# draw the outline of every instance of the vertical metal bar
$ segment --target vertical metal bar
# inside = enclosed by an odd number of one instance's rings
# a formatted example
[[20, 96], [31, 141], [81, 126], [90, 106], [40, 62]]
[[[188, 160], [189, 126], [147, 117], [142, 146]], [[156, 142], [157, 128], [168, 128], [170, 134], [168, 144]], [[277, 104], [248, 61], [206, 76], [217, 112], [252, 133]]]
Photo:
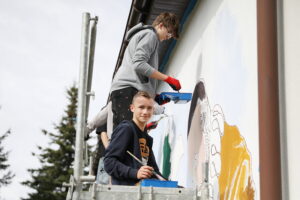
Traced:
[[151, 185], [150, 188], [149, 200], [153, 200], [153, 187]]
[[92, 167], [93, 169], [93, 158], [91, 155], [89, 158], [89, 175], [91, 176], [95, 175], [93, 173]]
[[267, 200], [278, 200], [282, 198], [281, 187], [280, 139], [279, 112], [278, 76], [277, 38], [277, 34], [276, 1], [270, 0], [257, 0], [257, 26], [258, 48], [258, 76], [259, 128], [259, 137], [260, 183], [260, 199]]
[[96, 200], [97, 184], [95, 183], [93, 183], [92, 188], [92, 194], [91, 197], [92, 195], [92, 200]]
[[141, 184], [139, 184], [138, 188], [138, 192], [137, 196], [138, 194], [137, 199], [140, 200], [142, 199], [142, 190], [141, 192], [142, 189]]
[[209, 177], [209, 161], [207, 161], [202, 163], [202, 172], [204, 176], [203, 175], [203, 179], [201, 187], [201, 198], [199, 199], [208, 199], [210, 198], [210, 194], [211, 192], [209, 186], [210, 182]]
[[289, 188], [288, 157], [287, 131], [286, 110], [286, 103], [285, 96], [286, 98], [285, 83], [285, 59], [284, 51], [285, 53], [284, 44], [284, 2], [281, 0], [277, 0], [277, 14], [278, 48], [278, 67], [279, 89], [279, 102], [280, 124], [280, 139], [281, 157], [282, 189], [282, 199], [285, 200], [291, 199], [289, 197]]
[[97, 27], [98, 18], [96, 15], [94, 19], [93, 17], [93, 24], [91, 30], [90, 44], [88, 45], [90, 46], [89, 51], [88, 68], [87, 92], [86, 101], [86, 116], [88, 116], [89, 107], [90, 97], [92, 95], [91, 92], [92, 81], [93, 71], [94, 60], [95, 48], [96, 41]]
[[80, 61], [79, 83], [78, 90], [78, 97], [77, 120], [76, 138], [75, 149], [74, 173], [76, 184], [74, 195], [74, 200], [80, 200], [80, 193], [82, 188], [82, 184], [79, 177], [83, 174], [83, 149], [84, 131], [86, 115], [86, 103], [87, 81], [88, 59], [89, 37], [89, 33], [90, 13], [83, 13], [82, 20], [81, 46]]

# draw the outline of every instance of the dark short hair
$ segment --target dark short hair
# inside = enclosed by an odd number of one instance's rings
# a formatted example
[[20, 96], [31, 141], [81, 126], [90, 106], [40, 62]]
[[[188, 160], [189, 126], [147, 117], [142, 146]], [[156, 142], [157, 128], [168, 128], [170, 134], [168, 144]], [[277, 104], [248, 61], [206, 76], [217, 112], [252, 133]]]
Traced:
[[178, 17], [174, 14], [169, 12], [164, 12], [157, 16], [156, 19], [153, 21], [152, 26], [154, 27], [160, 24], [161, 23], [170, 31], [175, 39], [178, 39], [179, 37], [179, 21]]
[[148, 99], [153, 99], [148, 92], [144, 91], [138, 91], [134, 96], [132, 102], [133, 104], [134, 102], [136, 99], [136, 98], [140, 97], [144, 97]]

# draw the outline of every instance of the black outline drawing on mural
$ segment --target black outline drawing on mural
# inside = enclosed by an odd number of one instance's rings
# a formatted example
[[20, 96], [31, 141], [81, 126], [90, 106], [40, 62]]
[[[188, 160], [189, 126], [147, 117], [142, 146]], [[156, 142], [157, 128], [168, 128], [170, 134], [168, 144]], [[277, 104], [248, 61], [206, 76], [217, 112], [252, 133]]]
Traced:
[[[191, 186], [199, 186], [203, 181], [203, 172], [202, 163], [207, 162], [209, 163], [209, 183], [214, 187], [210, 198], [217, 199], [224, 199], [233, 197], [237, 197], [235, 193], [229, 190], [237, 186], [230, 185], [226, 186], [227, 191], [224, 192], [224, 187], [220, 188], [219, 183], [219, 178], [221, 174], [221, 159], [222, 138], [224, 135], [224, 127], [233, 127], [238, 130], [236, 126], [228, 126], [226, 122], [222, 108], [219, 104], [215, 104], [212, 109], [211, 109], [205, 87], [204, 81], [200, 80], [196, 85], [194, 91], [189, 114], [187, 138], [188, 136], [188, 176]], [[240, 164], [239, 162], [237, 166], [229, 165], [231, 170], [236, 173], [246, 175], [247, 180], [240, 180], [240, 177], [244, 177], [242, 175], [237, 178], [232, 178], [233, 182], [238, 181], [246, 181], [245, 188], [238, 188], [246, 192], [243, 193], [243, 198], [250, 199], [254, 199], [254, 191], [251, 166], [251, 155], [247, 148], [245, 139], [238, 133], [238, 138], [241, 142], [239, 145], [243, 148], [232, 148], [238, 153], [243, 153], [246, 159], [242, 159]], [[219, 190], [222, 190], [222, 194], [219, 194]], [[220, 184], [224, 183], [223, 178]], [[223, 177], [226, 172], [223, 171]]]

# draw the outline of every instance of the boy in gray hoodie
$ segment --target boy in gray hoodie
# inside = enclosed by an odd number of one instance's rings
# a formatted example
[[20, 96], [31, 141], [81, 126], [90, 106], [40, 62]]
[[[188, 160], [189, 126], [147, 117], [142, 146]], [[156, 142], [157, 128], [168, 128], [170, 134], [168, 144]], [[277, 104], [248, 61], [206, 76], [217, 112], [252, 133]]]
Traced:
[[157, 83], [158, 79], [167, 82], [174, 90], [179, 91], [181, 87], [179, 80], [166, 75], [158, 71], [158, 61], [159, 63], [158, 51], [159, 43], [170, 38], [178, 38], [179, 21], [175, 14], [166, 12], [159, 15], [154, 21], [152, 25], [143, 25], [142, 23], [138, 24], [128, 31], [126, 35], [126, 39], [129, 43], [125, 51], [121, 66], [117, 72], [113, 80], [110, 91], [111, 95], [113, 116], [113, 127], [115, 128], [121, 121], [132, 119], [132, 112], [130, 112], [129, 107], [132, 101], [133, 96], [139, 91], [146, 91], [154, 98], [156, 94]]

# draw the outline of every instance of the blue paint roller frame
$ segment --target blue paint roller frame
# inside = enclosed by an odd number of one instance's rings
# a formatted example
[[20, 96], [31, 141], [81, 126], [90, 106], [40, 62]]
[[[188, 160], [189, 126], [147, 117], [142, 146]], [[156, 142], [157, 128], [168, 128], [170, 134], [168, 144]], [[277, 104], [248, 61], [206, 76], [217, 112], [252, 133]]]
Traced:
[[171, 92], [162, 92], [160, 95], [160, 97], [164, 100], [168, 98], [172, 100], [175, 104], [180, 103], [178, 104], [183, 104], [188, 102], [191, 101], [192, 97], [192, 93], [187, 93]]

